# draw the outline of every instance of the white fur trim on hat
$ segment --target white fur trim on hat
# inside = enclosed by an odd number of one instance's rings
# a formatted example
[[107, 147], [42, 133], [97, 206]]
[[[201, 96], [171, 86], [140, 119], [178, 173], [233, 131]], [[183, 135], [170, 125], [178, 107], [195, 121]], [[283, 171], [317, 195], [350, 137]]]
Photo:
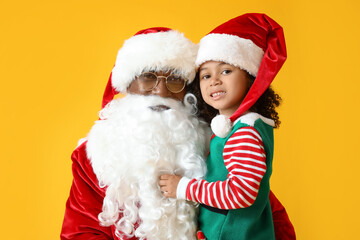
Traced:
[[172, 70], [186, 78], [191, 82], [194, 79], [196, 71], [195, 66], [195, 62], [197, 50], [197, 46], [183, 35], [183, 34], [173, 30], [165, 32], [161, 32], [136, 35], [125, 41], [123, 46], [118, 53], [115, 65], [112, 71], [112, 86], [119, 92], [126, 92], [127, 88], [137, 75], [144, 71], [154, 70], [155, 71], [167, 69], [168, 70]]
[[207, 61], [222, 61], [240, 68], [245, 70], [251, 74], [251, 75], [256, 77], [261, 62], [264, 54], [264, 52], [261, 48], [254, 44], [251, 40], [238, 37], [234, 35], [213, 33], [206, 36], [202, 38], [199, 44], [200, 45], [196, 61], [196, 66], [199, 67], [203, 63]]
[[211, 124], [211, 128], [215, 135], [221, 138], [225, 138], [232, 130], [232, 128], [233, 126], [231, 121], [227, 116], [223, 115], [218, 115], [212, 119]]

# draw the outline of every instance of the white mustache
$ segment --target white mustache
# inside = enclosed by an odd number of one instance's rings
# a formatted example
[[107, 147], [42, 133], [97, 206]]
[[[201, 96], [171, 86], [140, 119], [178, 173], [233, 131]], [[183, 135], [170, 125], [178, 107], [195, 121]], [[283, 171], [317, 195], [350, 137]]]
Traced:
[[169, 106], [165, 105], [156, 105], [154, 106], [149, 106], [150, 109], [154, 111], [159, 112], [165, 111], [171, 109]]
[[[103, 109], [99, 113], [100, 120], [106, 119], [110, 117], [118, 111], [118, 107], [125, 101], [132, 105], [131, 111], [136, 111], [143, 112], [147, 109], [151, 110], [155, 112], [164, 112], [168, 110], [173, 110], [186, 109], [187, 113], [195, 114], [197, 110], [196, 105], [197, 100], [193, 94], [189, 93], [185, 95], [183, 102], [169, 98], [165, 98], [157, 96], [152, 96], [132, 95], [130, 94], [121, 99], [116, 99], [111, 102]], [[125, 105], [120, 108], [126, 107]]]

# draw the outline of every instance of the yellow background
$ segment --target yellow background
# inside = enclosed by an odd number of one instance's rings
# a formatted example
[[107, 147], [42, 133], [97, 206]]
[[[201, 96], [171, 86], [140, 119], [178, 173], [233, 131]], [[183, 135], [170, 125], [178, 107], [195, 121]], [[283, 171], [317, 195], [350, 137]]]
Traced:
[[298, 239], [355, 239], [359, 234], [359, 150], [359, 65], [360, 9], [358, 1], [270, 0], [196, 1], [186, 0], [179, 2], [154, 0], [150, 1], [71, 0], [53, 1], [38, 0], [24, 1], [0, 1], [0, 93], [1, 115], [0, 134], [1, 172], [0, 176], [1, 188], [0, 239], [59, 239], [65, 205], [72, 179], [70, 156], [79, 139], [85, 136], [97, 118], [103, 91], [116, 57], [117, 51], [125, 40], [141, 29], [154, 26], [165, 26], [179, 30], [195, 42], [219, 24], [238, 15], [248, 12], [265, 12], [283, 26], [287, 43], [288, 59], [275, 81], [275, 88], [281, 95], [284, 101], [280, 110], [282, 124], [276, 135], [274, 171], [271, 183], [272, 189], [285, 206], [295, 227]]

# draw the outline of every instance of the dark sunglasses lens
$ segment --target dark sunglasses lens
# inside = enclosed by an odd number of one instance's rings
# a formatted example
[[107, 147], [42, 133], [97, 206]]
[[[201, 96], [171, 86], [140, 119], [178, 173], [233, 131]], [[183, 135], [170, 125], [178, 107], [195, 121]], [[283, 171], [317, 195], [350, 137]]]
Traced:
[[176, 93], [180, 92], [184, 89], [185, 85], [185, 80], [181, 77], [177, 75], [171, 75], [169, 76], [168, 76], [166, 84], [167, 84], [167, 87], [171, 92]]
[[138, 77], [138, 81], [140, 86], [143, 90], [148, 91], [152, 90], [155, 86], [157, 81], [157, 77], [154, 73], [150, 73], [150, 72], [148, 73], [143, 73]]

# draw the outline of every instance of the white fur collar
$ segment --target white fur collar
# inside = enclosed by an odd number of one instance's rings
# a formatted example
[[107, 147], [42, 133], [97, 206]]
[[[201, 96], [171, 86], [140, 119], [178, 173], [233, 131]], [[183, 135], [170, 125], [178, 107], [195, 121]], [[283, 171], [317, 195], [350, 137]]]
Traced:
[[249, 112], [239, 117], [238, 119], [234, 121], [233, 125], [234, 125], [239, 121], [246, 124], [250, 126], [254, 126], [256, 120], [260, 119], [265, 123], [273, 127], [275, 126], [275, 124], [274, 120], [267, 118], [266, 118], [259, 114], [254, 112]]

